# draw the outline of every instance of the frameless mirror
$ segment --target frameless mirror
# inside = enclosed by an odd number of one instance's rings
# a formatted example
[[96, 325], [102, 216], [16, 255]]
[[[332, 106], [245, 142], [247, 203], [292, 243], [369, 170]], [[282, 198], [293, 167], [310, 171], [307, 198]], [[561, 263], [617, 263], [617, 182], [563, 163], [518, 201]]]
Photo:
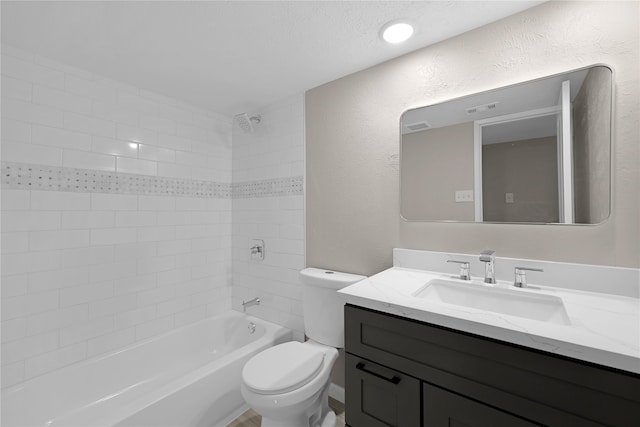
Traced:
[[610, 211], [612, 72], [606, 65], [587, 68], [514, 85], [407, 111], [401, 116], [401, 213], [404, 219], [412, 221], [456, 221], [532, 223], [597, 224], [608, 218]]

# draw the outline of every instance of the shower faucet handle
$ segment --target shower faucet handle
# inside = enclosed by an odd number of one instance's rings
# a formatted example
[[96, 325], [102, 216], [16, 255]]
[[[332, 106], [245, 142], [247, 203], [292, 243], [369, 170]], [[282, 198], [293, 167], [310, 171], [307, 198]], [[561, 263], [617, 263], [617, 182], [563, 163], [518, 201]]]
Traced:
[[470, 280], [470, 263], [466, 261], [452, 260], [447, 260], [448, 263], [455, 263], [460, 264], [460, 268], [459, 277], [462, 280]]

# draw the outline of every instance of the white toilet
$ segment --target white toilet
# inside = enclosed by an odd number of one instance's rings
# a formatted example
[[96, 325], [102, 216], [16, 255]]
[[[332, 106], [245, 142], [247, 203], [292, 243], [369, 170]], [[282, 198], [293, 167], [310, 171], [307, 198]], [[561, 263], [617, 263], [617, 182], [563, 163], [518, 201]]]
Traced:
[[304, 286], [303, 309], [305, 333], [309, 340], [303, 343], [294, 341], [281, 344], [265, 350], [251, 358], [243, 367], [241, 391], [247, 404], [262, 416], [262, 427], [335, 427], [336, 417], [328, 405], [328, 397], [331, 370], [338, 355], [337, 348], [344, 347], [343, 300], [336, 291], [363, 279], [364, 276], [312, 268], [306, 268], [299, 273]]

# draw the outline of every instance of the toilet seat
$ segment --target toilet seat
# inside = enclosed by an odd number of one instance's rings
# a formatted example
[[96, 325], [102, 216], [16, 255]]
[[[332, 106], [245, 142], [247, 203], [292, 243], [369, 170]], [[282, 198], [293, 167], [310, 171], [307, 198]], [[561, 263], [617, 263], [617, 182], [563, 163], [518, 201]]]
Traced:
[[317, 347], [301, 343], [296, 341], [292, 341], [272, 347], [252, 357], [244, 366], [242, 374], [244, 384], [255, 393], [268, 395], [285, 393], [300, 388], [315, 378], [322, 369], [325, 356], [325, 352]]

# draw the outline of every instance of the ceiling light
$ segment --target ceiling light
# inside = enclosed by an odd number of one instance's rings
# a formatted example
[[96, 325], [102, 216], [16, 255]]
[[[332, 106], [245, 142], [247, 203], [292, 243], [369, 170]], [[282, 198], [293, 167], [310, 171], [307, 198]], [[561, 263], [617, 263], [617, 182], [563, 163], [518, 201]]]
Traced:
[[411, 37], [413, 33], [413, 28], [409, 23], [396, 21], [385, 24], [381, 31], [381, 35], [384, 40], [389, 43], [395, 44], [400, 43], [405, 41]]

